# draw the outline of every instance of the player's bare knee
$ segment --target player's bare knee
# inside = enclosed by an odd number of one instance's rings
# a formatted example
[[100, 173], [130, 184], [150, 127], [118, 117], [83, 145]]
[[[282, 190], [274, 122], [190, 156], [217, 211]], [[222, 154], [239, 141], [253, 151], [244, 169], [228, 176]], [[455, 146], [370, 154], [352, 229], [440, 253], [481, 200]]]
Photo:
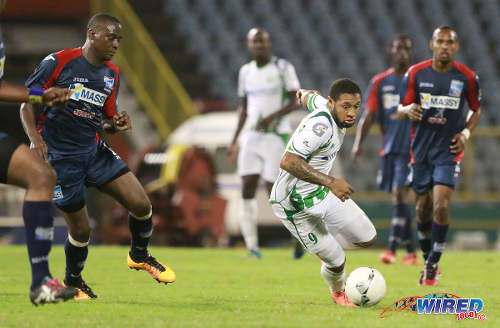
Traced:
[[448, 223], [449, 211], [449, 207], [447, 202], [436, 202], [434, 205], [433, 212], [434, 220], [440, 224], [446, 224]]
[[146, 219], [150, 217], [152, 213], [152, 206], [148, 198], [144, 198], [142, 199], [138, 199], [133, 202], [130, 206], [129, 210], [132, 215], [133, 216], [139, 219]]
[[83, 223], [74, 224], [70, 226], [70, 230], [69, 233], [73, 239], [81, 243], [83, 243], [87, 242], [90, 238], [90, 227], [88, 223], [89, 222], [81, 222]]
[[52, 193], [55, 184], [57, 180], [57, 175], [53, 168], [48, 165], [38, 165], [40, 166], [35, 166], [33, 170], [27, 174], [29, 175], [28, 180], [28, 189], [35, 190], [44, 191], [48, 193]]

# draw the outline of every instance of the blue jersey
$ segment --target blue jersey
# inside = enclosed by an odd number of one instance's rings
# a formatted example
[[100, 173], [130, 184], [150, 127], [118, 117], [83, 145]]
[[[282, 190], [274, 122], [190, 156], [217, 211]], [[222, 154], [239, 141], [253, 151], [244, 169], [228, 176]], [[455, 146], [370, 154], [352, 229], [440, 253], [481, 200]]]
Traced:
[[403, 78], [396, 75], [393, 68], [392, 68], [374, 76], [370, 82], [368, 89], [365, 95], [364, 108], [372, 112], [378, 112], [378, 119], [382, 134], [382, 146], [380, 152], [381, 157], [388, 154], [409, 154], [410, 148], [411, 121], [395, 119], [397, 108], [399, 104], [400, 85]]
[[451, 165], [461, 160], [465, 153], [455, 154], [450, 152], [451, 139], [465, 128], [467, 111], [463, 108], [466, 100], [470, 109], [474, 111], [479, 110], [481, 94], [478, 77], [475, 72], [462, 64], [455, 62], [452, 69], [447, 72], [436, 72], [432, 67], [432, 60], [427, 60], [412, 66], [405, 75], [402, 82], [400, 98], [403, 107], [414, 103], [421, 105], [423, 116], [421, 121], [412, 125], [412, 142], [411, 147], [412, 163], [428, 163], [434, 165]]
[[95, 66], [89, 63], [83, 55], [81, 48], [72, 48], [48, 55], [40, 64], [36, 70], [26, 81], [26, 86], [32, 88], [46, 89], [55, 86], [69, 89], [74, 91], [65, 108], [45, 107], [39, 121], [39, 130], [48, 147], [48, 151], [53, 154], [78, 154], [89, 153], [97, 149], [97, 132], [100, 127], [103, 116], [108, 117], [114, 116], [118, 110], [116, 101], [119, 87], [119, 68], [110, 61], [101, 66]]

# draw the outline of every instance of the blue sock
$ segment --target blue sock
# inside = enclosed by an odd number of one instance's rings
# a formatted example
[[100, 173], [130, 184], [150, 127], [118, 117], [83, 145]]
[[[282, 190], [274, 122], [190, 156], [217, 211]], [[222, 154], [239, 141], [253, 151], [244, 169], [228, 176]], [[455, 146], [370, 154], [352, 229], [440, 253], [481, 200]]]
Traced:
[[65, 282], [73, 282], [73, 284], [78, 282], [82, 279], [81, 276], [81, 271], [83, 270], [88, 254], [88, 243], [83, 243], [76, 241], [70, 242], [69, 237], [65, 243], [66, 265], [66, 271]]
[[439, 262], [440, 258], [445, 247], [446, 237], [449, 225], [443, 225], [433, 222], [432, 225], [432, 249], [429, 255], [427, 262], [430, 264], [434, 264]]
[[404, 211], [405, 223], [403, 235], [402, 240], [406, 247], [408, 253], [414, 253], [415, 251], [415, 247], [413, 235], [412, 224], [412, 218], [411, 211], [408, 205], [404, 203]]
[[423, 255], [424, 259], [427, 260], [429, 253], [431, 250], [431, 233], [432, 221], [427, 221], [429, 222], [421, 223], [417, 223], [417, 231], [419, 242]]
[[147, 256], [147, 247], [153, 231], [152, 219], [152, 215], [145, 219], [138, 219], [131, 215], [129, 215], [129, 225], [130, 231], [132, 235], [131, 250], [131, 255], [135, 258], [143, 258]]
[[405, 222], [405, 208], [406, 204], [398, 204], [393, 207], [393, 213], [391, 223], [391, 227], [389, 239], [389, 243], [388, 250], [389, 248], [394, 254], [398, 245], [402, 240], [404, 230]]
[[23, 205], [23, 216], [25, 228], [27, 248], [32, 272], [32, 277], [31, 290], [39, 285], [46, 276], [51, 276], [49, 271], [48, 258], [52, 243], [54, 233], [53, 224], [54, 211], [51, 202], [25, 201]]

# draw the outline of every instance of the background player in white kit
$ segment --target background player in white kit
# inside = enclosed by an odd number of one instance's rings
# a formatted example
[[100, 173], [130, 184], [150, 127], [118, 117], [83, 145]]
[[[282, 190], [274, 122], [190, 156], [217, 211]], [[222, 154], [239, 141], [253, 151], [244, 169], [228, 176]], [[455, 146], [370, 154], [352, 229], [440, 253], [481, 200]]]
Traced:
[[[238, 172], [243, 181], [240, 221], [242, 233], [245, 240], [246, 246], [253, 256], [260, 258], [261, 256], [258, 246], [257, 221], [258, 210], [255, 195], [260, 176], [264, 179], [269, 193], [278, 174], [280, 160], [291, 132], [290, 123], [285, 115], [298, 108], [295, 98], [295, 93], [300, 87], [298, 79], [293, 65], [285, 60], [271, 55], [271, 43], [269, 33], [261, 28], [252, 28], [247, 35], [248, 47], [254, 59], [240, 68], [238, 82], [238, 94], [242, 101], [241, 111], [237, 128], [228, 151], [228, 158], [233, 161], [238, 153]], [[239, 154], [237, 139], [246, 122], [249, 129], [244, 132], [240, 143], [241, 147]]]
[[361, 103], [361, 91], [355, 83], [347, 78], [334, 81], [330, 89], [328, 100], [320, 96], [314, 91], [301, 89], [296, 94], [300, 102], [312, 112], [303, 119], [288, 143], [286, 150], [281, 161], [279, 175], [272, 189], [270, 200], [274, 213], [291, 233], [300, 241], [309, 252], [317, 255], [322, 261], [321, 274], [328, 286], [334, 302], [340, 305], [356, 306], [348, 300], [345, 292], [345, 254], [343, 249], [372, 246], [376, 239], [376, 231], [372, 223], [366, 215], [350, 197], [354, 190], [345, 180], [329, 176], [335, 158], [342, 144], [346, 129], [354, 125]]

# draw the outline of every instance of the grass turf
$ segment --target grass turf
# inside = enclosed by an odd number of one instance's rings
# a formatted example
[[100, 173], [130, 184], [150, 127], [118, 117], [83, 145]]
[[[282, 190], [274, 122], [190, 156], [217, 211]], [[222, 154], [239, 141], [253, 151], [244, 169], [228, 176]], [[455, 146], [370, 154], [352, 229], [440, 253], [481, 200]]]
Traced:
[[[151, 248], [151, 253], [161, 261], [171, 266], [177, 274], [177, 282], [167, 286], [157, 283], [146, 273], [128, 269], [126, 265], [127, 248], [119, 247], [91, 246], [83, 277], [99, 296], [97, 300], [73, 302], [35, 307], [29, 302], [28, 290], [31, 277], [25, 246], [1, 246], [0, 287], [0, 327], [152, 327], [385, 327], [490, 327], [500, 327], [500, 292], [496, 276], [500, 271], [499, 254], [492, 252], [445, 252], [441, 261], [442, 277], [439, 287], [418, 287], [417, 281], [421, 267], [409, 267], [399, 264], [383, 265], [378, 262], [379, 251], [357, 251], [347, 253], [347, 273], [360, 266], [374, 266], [382, 272], [387, 282], [387, 294], [380, 304], [373, 308], [354, 309], [336, 306], [332, 303], [326, 286], [319, 274], [320, 263], [314, 256], [308, 255], [298, 261], [291, 259], [291, 250], [279, 249], [263, 249], [263, 260], [246, 260], [244, 249], [219, 249]], [[433, 292], [449, 292], [461, 297], [482, 298], [487, 319], [482, 322], [470, 319], [457, 322], [454, 315], [421, 315], [411, 312], [398, 312], [387, 318], [379, 318], [381, 309], [404, 297], [429, 294]], [[64, 268], [64, 252], [62, 247], [54, 247], [51, 256], [51, 271], [58, 278], [62, 279]]]

